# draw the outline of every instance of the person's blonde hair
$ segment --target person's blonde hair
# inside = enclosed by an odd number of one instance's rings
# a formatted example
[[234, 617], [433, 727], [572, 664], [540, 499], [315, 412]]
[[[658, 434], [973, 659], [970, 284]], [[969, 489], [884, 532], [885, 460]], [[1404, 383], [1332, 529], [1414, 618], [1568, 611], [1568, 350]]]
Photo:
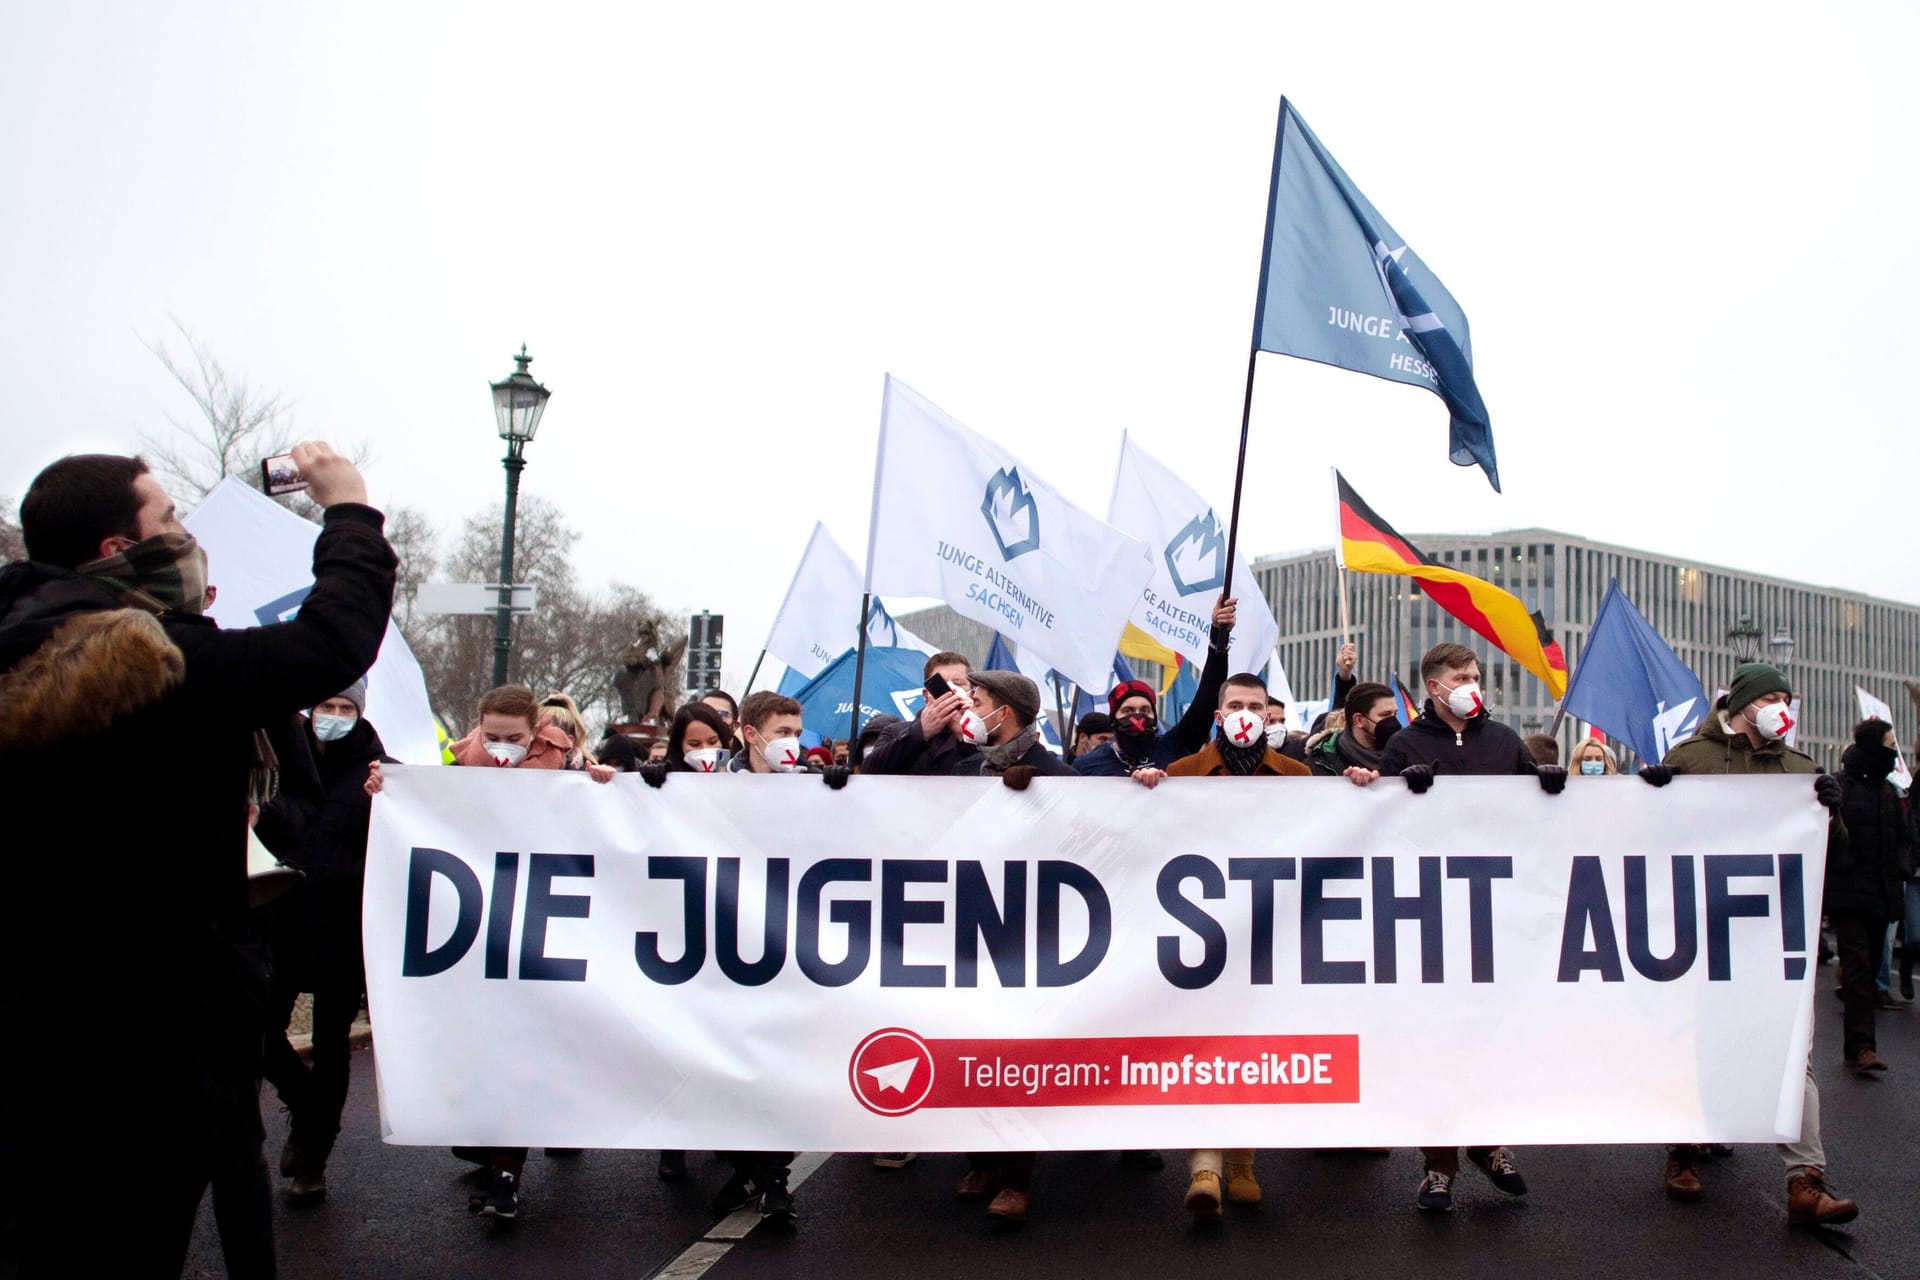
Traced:
[[1570, 759], [1571, 772], [1577, 772], [1582, 761], [1583, 754], [1588, 747], [1597, 748], [1600, 752], [1606, 776], [1618, 774], [1618, 766], [1614, 753], [1605, 743], [1593, 738], [1586, 738], [1576, 744]]
[[563, 692], [556, 692], [549, 695], [540, 702], [539, 721], [551, 725], [571, 737], [574, 752], [578, 752], [588, 763], [598, 763], [597, 756], [587, 748], [585, 724], [572, 698]]

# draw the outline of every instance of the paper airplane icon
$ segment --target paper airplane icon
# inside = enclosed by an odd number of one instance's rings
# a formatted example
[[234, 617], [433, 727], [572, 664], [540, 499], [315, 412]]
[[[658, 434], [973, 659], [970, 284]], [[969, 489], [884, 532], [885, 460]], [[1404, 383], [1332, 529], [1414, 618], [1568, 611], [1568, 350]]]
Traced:
[[920, 1061], [916, 1056], [874, 1068], [864, 1069], [863, 1073], [873, 1078], [879, 1093], [890, 1089], [904, 1094]]

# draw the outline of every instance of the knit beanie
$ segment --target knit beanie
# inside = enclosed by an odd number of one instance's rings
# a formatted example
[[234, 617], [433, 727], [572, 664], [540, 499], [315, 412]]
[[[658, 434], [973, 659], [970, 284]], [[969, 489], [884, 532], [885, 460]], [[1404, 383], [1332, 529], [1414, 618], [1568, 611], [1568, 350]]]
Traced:
[[1744, 663], [1738, 666], [1729, 685], [1726, 710], [1736, 715], [1761, 697], [1777, 692], [1791, 695], [1792, 689], [1784, 674], [1776, 666], [1758, 661]]
[[351, 701], [354, 705], [358, 713], [364, 716], [367, 691], [367, 684], [364, 676], [335, 696]]

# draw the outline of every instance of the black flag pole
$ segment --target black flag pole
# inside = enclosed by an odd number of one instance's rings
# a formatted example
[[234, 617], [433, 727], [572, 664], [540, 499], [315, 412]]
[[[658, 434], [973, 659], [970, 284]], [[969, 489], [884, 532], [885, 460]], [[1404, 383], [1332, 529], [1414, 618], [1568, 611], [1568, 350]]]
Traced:
[[1261, 264], [1257, 289], [1254, 321], [1247, 366], [1233, 496], [1228, 532], [1225, 587], [1223, 594], [1230, 595], [1236, 563], [1238, 523], [1241, 505], [1257, 355], [1259, 351], [1271, 265], [1274, 218], [1278, 204], [1282, 145], [1284, 141], [1287, 104], [1283, 95], [1281, 101], [1269, 187], [1269, 199], [1263, 228]]
[[753, 684], [764, 661], [767, 652], [763, 647], [751, 671], [746, 685], [742, 692], [742, 697], [751, 692]]
[[860, 728], [861, 690], [868, 639], [868, 627], [867, 622], [872, 600], [871, 592], [865, 592], [863, 596], [856, 654], [856, 665], [852, 696], [852, 707], [850, 721], [849, 760], [856, 767], [861, 763]]
[[1224, 594], [1231, 595], [1232, 577], [1236, 560], [1238, 522], [1241, 507], [1249, 432], [1251, 404], [1254, 387], [1255, 366], [1258, 350], [1257, 346], [1249, 351], [1235, 477], [1227, 540], [1226, 559], [1227, 573]]

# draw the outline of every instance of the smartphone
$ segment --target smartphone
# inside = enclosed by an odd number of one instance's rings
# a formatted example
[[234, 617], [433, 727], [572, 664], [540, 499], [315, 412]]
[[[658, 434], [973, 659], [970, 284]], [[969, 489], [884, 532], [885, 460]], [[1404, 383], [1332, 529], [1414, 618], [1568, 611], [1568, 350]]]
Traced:
[[301, 474], [290, 453], [268, 457], [261, 462], [263, 491], [270, 496], [278, 496], [303, 491], [308, 488], [308, 483]]
[[937, 671], [926, 680], [925, 687], [929, 700], [935, 700], [951, 692], [951, 687], [947, 680]]

